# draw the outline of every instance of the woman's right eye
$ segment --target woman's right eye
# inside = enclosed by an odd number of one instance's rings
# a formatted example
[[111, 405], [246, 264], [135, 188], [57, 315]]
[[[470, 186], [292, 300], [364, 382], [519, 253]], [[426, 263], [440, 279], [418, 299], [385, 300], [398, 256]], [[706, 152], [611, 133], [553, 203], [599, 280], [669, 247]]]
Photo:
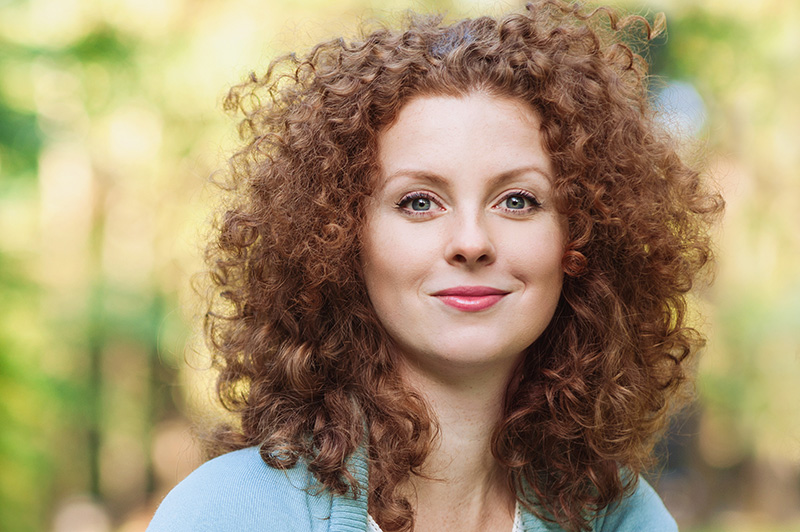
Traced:
[[423, 214], [431, 212], [436, 206], [435, 200], [425, 193], [414, 193], [403, 197], [397, 204], [398, 208], [410, 214]]

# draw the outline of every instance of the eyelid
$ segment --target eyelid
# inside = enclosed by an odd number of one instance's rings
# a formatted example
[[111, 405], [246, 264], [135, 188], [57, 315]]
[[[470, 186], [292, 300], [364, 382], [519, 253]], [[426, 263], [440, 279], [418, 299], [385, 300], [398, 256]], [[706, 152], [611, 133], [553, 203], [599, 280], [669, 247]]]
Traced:
[[432, 209], [427, 211], [415, 211], [402, 206], [415, 199], [424, 198], [430, 200], [432, 204], [436, 206], [439, 210], [443, 210], [442, 203], [434, 193], [422, 190], [420, 191], [415, 191], [404, 194], [400, 200], [396, 204], [396, 208], [407, 215], [414, 216], [429, 216], [434, 214], [438, 211]]
[[[502, 194], [502, 195], [494, 205], [495, 208], [499, 208], [506, 212], [517, 215], [527, 214], [542, 207], [542, 203], [534, 193], [523, 189], [513, 189]], [[528, 207], [523, 209], [511, 209], [502, 207], [501, 204], [509, 198], [514, 196], [521, 196], [528, 200], [532, 204]]]

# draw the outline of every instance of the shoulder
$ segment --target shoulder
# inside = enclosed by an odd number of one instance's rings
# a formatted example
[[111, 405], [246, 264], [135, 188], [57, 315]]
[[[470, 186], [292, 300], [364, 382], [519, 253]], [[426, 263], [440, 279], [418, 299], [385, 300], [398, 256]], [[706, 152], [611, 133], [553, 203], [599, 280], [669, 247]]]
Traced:
[[311, 531], [319, 528], [319, 523], [330, 516], [331, 496], [313, 489], [313, 478], [301, 463], [291, 469], [281, 470], [269, 466], [262, 460], [257, 448], [249, 448], [226, 454], [206, 462], [175, 487], [163, 500], [148, 528], [148, 532], [175, 531], [211, 531], [254, 530], [264, 528], [289, 532]]
[[655, 491], [643, 478], [639, 477], [635, 491], [616, 504], [608, 508], [598, 517], [593, 530], [600, 532], [634, 532], [645, 530], [652, 532], [677, 532], [678, 528], [676, 522], [664, 505], [661, 499]]

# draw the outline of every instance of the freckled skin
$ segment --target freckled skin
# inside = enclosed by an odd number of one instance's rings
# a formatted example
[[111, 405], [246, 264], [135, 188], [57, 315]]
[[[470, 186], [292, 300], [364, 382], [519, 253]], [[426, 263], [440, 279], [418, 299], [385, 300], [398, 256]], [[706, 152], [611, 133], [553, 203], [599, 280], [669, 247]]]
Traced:
[[[539, 336], [551, 320], [564, 282], [561, 263], [566, 237], [566, 222], [553, 205], [551, 185], [552, 165], [543, 148], [536, 113], [522, 102], [475, 92], [463, 97], [427, 96], [414, 99], [402, 109], [395, 123], [379, 135], [380, 172], [377, 189], [369, 206], [362, 259], [367, 290], [378, 316], [403, 356], [432, 377], [504, 368], [510, 372], [523, 350]], [[486, 309], [468, 312], [448, 305], [438, 291], [465, 286], [489, 287], [505, 292], [500, 300]]]

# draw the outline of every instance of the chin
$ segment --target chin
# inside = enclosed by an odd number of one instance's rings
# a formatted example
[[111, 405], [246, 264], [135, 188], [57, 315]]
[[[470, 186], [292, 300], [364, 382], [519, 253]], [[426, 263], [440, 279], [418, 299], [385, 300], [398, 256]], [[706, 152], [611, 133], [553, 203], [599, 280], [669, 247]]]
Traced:
[[423, 358], [438, 366], [464, 369], [470, 368], [488, 370], [493, 367], [504, 368], [515, 365], [524, 352], [525, 348], [509, 350], [498, 350], [496, 345], [484, 345], [474, 342], [469, 342], [462, 345], [451, 345], [444, 349], [439, 349], [416, 356], [419, 358]]

